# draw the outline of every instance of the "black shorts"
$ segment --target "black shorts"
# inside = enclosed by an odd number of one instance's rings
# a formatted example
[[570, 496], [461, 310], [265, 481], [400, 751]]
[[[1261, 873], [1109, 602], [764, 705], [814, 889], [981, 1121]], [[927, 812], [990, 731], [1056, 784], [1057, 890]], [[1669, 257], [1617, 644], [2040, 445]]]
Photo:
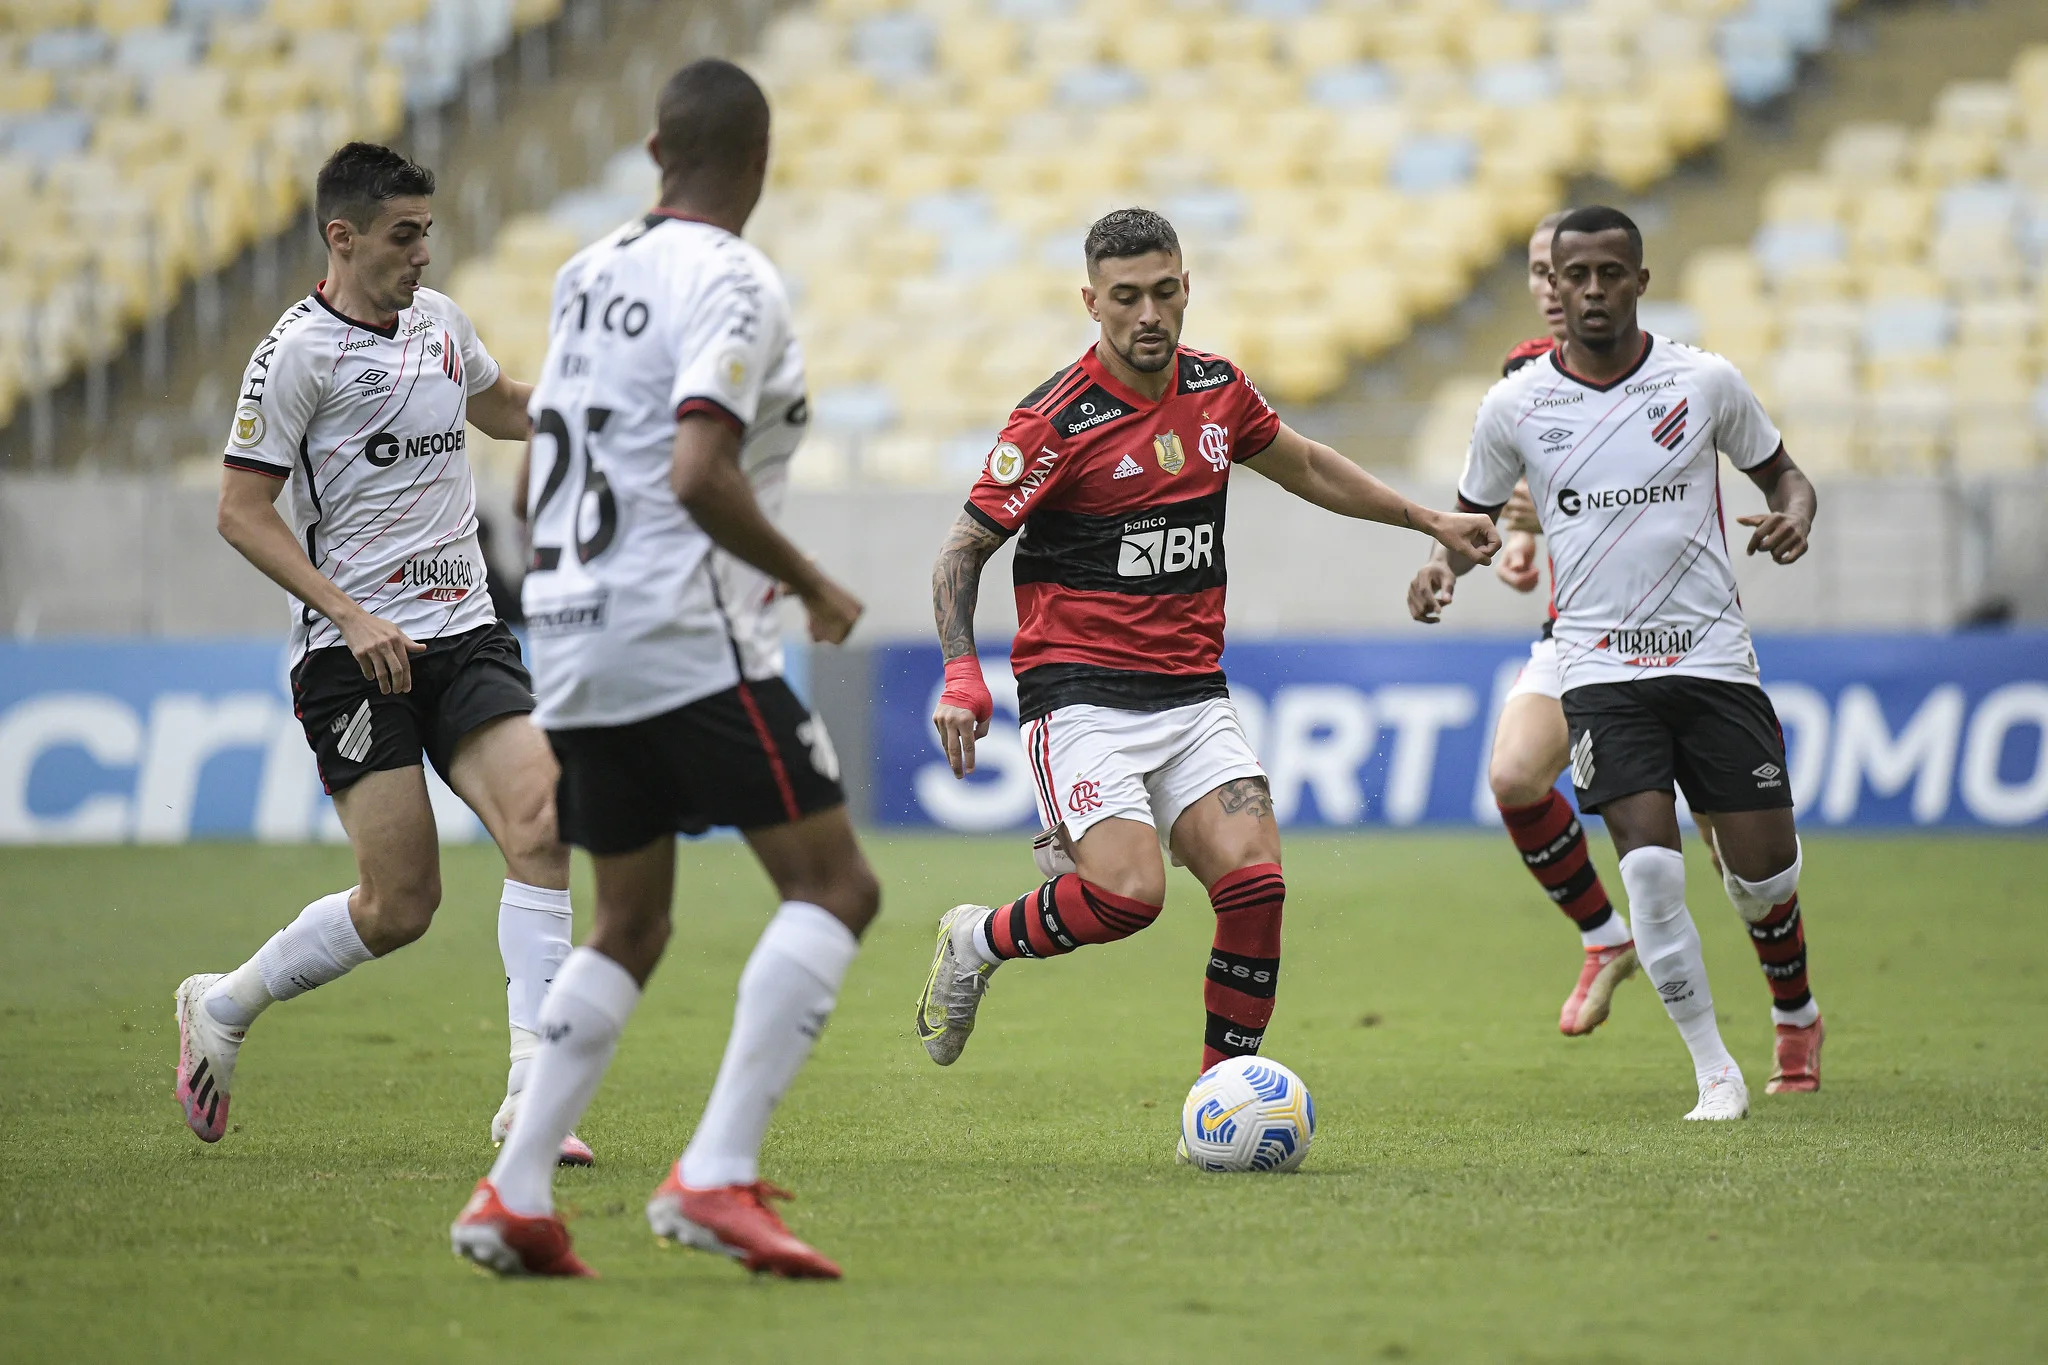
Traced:
[[1690, 808], [1707, 814], [1792, 807], [1793, 801], [1781, 728], [1771, 702], [1762, 687], [1700, 678], [1673, 676], [1576, 687], [1563, 694], [1562, 702], [1570, 732], [1572, 778], [1582, 812], [1593, 813], [1605, 803], [1639, 791], [1682, 789]]
[[547, 733], [561, 768], [556, 810], [562, 842], [602, 855], [624, 854], [678, 833], [696, 834], [717, 825], [748, 830], [789, 823], [845, 803], [837, 759], [823, 725], [779, 677], [737, 686], [651, 718], [618, 726], [551, 730]]
[[345, 646], [310, 651], [290, 673], [294, 708], [314, 752], [323, 785], [329, 795], [344, 790], [370, 772], [415, 766], [426, 756], [446, 779], [457, 743], [466, 733], [499, 716], [530, 713], [536, 708], [530, 676], [524, 667], [517, 639], [500, 621], [461, 634], [427, 640], [425, 652], [411, 657], [411, 691], [383, 695]]

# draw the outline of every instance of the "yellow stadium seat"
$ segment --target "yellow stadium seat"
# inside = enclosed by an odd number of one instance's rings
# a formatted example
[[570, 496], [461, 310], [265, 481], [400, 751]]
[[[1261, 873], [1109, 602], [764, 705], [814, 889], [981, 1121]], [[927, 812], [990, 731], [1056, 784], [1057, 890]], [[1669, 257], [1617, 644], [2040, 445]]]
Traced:
[[1922, 187], [1896, 182], [1879, 182], [1864, 189], [1855, 199], [1849, 211], [1851, 253], [1862, 261], [1890, 261], [1916, 258], [1923, 252], [1933, 214], [1933, 195]]
[[95, 26], [114, 34], [124, 33], [133, 29], [160, 26], [168, 20], [170, 8], [169, 0], [95, 0], [92, 16]]
[[1863, 322], [1862, 309], [1847, 300], [1827, 300], [1797, 304], [1783, 310], [1781, 315], [1783, 343], [1788, 350], [1803, 351], [1850, 350], [1859, 343]]
[[1890, 122], [1855, 122], [1842, 125], [1831, 134], [1824, 145], [1821, 162], [1826, 174], [1852, 188], [1895, 178], [1906, 172], [1911, 143], [1910, 135], [1904, 125]]
[[2023, 103], [2037, 103], [2048, 100], [2048, 43], [2030, 45], [2016, 57], [2011, 70], [2012, 85]]
[[1780, 299], [1789, 302], [1805, 302], [1844, 298], [1855, 292], [1859, 277], [1849, 262], [1838, 260], [1808, 260], [1789, 267], [1777, 277], [1775, 292]]
[[1766, 223], [1835, 223], [1843, 217], [1846, 194], [1840, 185], [1821, 175], [1804, 172], [1790, 172], [1775, 176], [1766, 186], [1762, 198], [1762, 220]]
[[1373, 37], [1373, 54], [1392, 64], [1440, 60], [1450, 56], [1454, 50], [1455, 17], [1441, 7], [1420, 7], [1390, 12], [1381, 20]]
[[81, 26], [88, 21], [91, 12], [85, 0], [10, 0], [5, 12], [18, 32], [31, 35], [51, 29]]
[[1629, 99], [1611, 101], [1596, 108], [1593, 119], [1595, 164], [1599, 172], [1625, 189], [1639, 190], [1668, 174], [1675, 163], [1675, 153], [1664, 127], [1661, 112], [1653, 102]]
[[1017, 26], [1011, 21], [979, 14], [950, 21], [940, 28], [937, 44], [937, 55], [944, 67], [969, 82], [1008, 72], [1021, 56], [1022, 42]]
[[1705, 57], [1694, 61], [1661, 65], [1651, 76], [1650, 93], [1676, 150], [1685, 155], [1719, 141], [1725, 135], [1730, 116], [1730, 104], [1725, 81], [1716, 62]]
[[55, 82], [51, 72], [39, 70], [0, 69], [0, 115], [39, 113], [51, 104], [55, 93]]
[[880, 159], [878, 185], [884, 192], [897, 199], [910, 199], [951, 189], [963, 183], [966, 177], [962, 158], [942, 152], [901, 151]]
[[1365, 51], [1365, 34], [1357, 15], [1342, 11], [1329, 9], [1313, 12], [1286, 25], [1280, 31], [1280, 44], [1286, 60], [1298, 70], [1309, 72], [1356, 62]]
[[1411, 444], [1410, 464], [1417, 472], [1433, 474], [1441, 478], [1455, 478], [1462, 474], [1477, 409], [1497, 376], [1451, 378], [1440, 383]]
[[1375, 266], [1360, 266], [1334, 275], [1325, 282], [1329, 310], [1341, 340], [1354, 360], [1369, 361], [1384, 353], [1409, 333], [1409, 315], [1400, 281], [1391, 271]]
[[1542, 20], [1537, 14], [1499, 11], [1484, 13], [1468, 25], [1461, 25], [1454, 36], [1458, 46], [1467, 60], [1476, 65], [1482, 64], [1533, 60], [1542, 54], [1544, 39]]
[[1857, 275], [1858, 292], [1867, 300], [1930, 299], [1942, 297], [1945, 292], [1940, 278], [1922, 265], [1911, 263], [1884, 263], [1859, 268]]
[[1085, 16], [1071, 16], [1042, 22], [1033, 26], [1029, 35], [1029, 62], [1040, 73], [1055, 75], [1074, 67], [1094, 65], [1108, 56], [1104, 26], [1097, 21]]
[[326, 30], [340, 27], [345, 23], [347, 6], [343, 0], [270, 0], [265, 15], [279, 26], [293, 33], [311, 30]]
[[1946, 388], [1935, 382], [1898, 383], [1867, 394], [1861, 416], [1861, 443], [1870, 466], [1878, 472], [1905, 473], [1932, 471], [1948, 444], [1952, 402]]
[[2033, 305], [2023, 296], [2016, 294], [1987, 298], [1967, 303], [1958, 310], [1957, 338], [1960, 348], [1981, 347], [2021, 351], [2031, 347], [2040, 324]]
[[1997, 139], [2006, 136], [2013, 124], [2017, 106], [2013, 88], [2003, 81], [1954, 81], [1944, 87], [1936, 101], [1934, 123], [1936, 128]]
[[1934, 128], [1928, 130], [1915, 139], [1910, 160], [1914, 175], [1924, 183], [1937, 186], [1981, 178], [1991, 173], [1997, 164], [1999, 144], [1995, 137], [1978, 131]]
[[1195, 65], [1205, 53], [1200, 28], [1178, 17], [1158, 15], [1110, 31], [1108, 41], [1112, 56], [1122, 64], [1142, 73], [1157, 73]]

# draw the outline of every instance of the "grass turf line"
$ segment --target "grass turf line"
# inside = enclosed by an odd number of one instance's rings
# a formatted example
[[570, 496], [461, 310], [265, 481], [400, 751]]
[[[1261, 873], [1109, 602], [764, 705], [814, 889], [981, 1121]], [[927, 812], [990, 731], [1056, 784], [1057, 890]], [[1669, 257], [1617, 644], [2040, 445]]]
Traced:
[[1160, 1361], [1219, 1351], [1290, 1359], [1992, 1361], [2048, 1356], [2048, 1064], [2042, 902], [2048, 844], [1968, 839], [1808, 840], [1805, 895], [1816, 987], [1831, 1029], [1821, 1095], [1768, 1098], [1768, 996], [1747, 941], [1695, 846], [1688, 871], [1725, 1031], [1754, 1091], [1746, 1124], [1682, 1124], [1694, 1094], [1683, 1048], [1641, 977], [1622, 987], [1613, 1021], [1588, 1040], [1559, 1038], [1553, 1020], [1577, 964], [1576, 941], [1497, 836], [1291, 838], [1284, 988], [1267, 1049], [1310, 1083], [1323, 1127], [1299, 1176], [1217, 1178], [1172, 1165], [1176, 1111], [1199, 1056], [1201, 973], [1212, 917], [1194, 883], [1176, 874], [1163, 920], [1135, 941], [1001, 972], [968, 1055], [948, 1072], [930, 1066], [909, 1027], [937, 913], [959, 900], [1013, 897], [1036, 880], [1021, 840], [871, 839], [886, 902], [823, 1042], [770, 1134], [763, 1174], [800, 1192], [791, 1226], [848, 1268], [838, 1286], [757, 1281], [719, 1258], [654, 1248], [640, 1206], [694, 1123], [727, 1033], [734, 981], [773, 895], [736, 843], [685, 847], [676, 937], [582, 1131], [601, 1163], [557, 1182], [598, 1283], [495, 1283], [450, 1257], [444, 1229], [491, 1158], [485, 1128], [503, 1088], [503, 992], [493, 932], [500, 866], [487, 848], [448, 851], [442, 919], [422, 943], [263, 1018], [239, 1066], [231, 1135], [206, 1149], [184, 1130], [171, 1093], [173, 987], [189, 971], [229, 969], [302, 905], [350, 880], [345, 850], [242, 847], [8, 851], [0, 857], [0, 914], [11, 961], [0, 992], [0, 1356], [11, 1359], [572, 1360]]

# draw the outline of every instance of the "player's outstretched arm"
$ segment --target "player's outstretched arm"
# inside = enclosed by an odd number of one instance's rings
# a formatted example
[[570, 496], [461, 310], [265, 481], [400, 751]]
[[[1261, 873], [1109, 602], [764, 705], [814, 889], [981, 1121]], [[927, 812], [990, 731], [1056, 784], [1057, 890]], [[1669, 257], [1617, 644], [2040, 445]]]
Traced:
[[681, 419], [674, 442], [670, 479], [673, 494], [716, 545], [786, 585], [806, 608], [812, 640], [835, 644], [843, 642], [864, 610], [858, 599], [830, 579], [781, 532], [760, 508], [752, 487], [739, 465], [740, 437], [729, 425], [710, 415], [693, 413]]
[[974, 743], [988, 733], [993, 704], [977, 659], [973, 625], [981, 576], [987, 561], [1002, 545], [1002, 538], [964, 511], [958, 515], [939, 554], [932, 574], [935, 621], [946, 663], [947, 683], [932, 717], [955, 777], [963, 777], [975, 768]]
[[1754, 528], [1746, 553], [1767, 552], [1777, 564], [1790, 564], [1803, 556], [1808, 547], [1813, 519], [1817, 512], [1817, 492], [1808, 477], [1794, 463], [1781, 443], [1773, 456], [1761, 465], [1745, 472], [1765, 495], [1770, 512], [1738, 518], [1739, 524]]
[[466, 413], [468, 422], [494, 439], [525, 441], [531, 433], [527, 407], [533, 386], [512, 379], [501, 371], [490, 388], [468, 396]]
[[1415, 529], [1433, 537], [1448, 551], [1471, 562], [1490, 563], [1501, 542], [1490, 517], [1476, 514], [1436, 511], [1409, 500], [1330, 447], [1310, 440], [1282, 424], [1274, 441], [1246, 463], [1301, 498], [1340, 515]]
[[366, 678], [375, 680], [383, 694], [409, 692], [411, 683], [409, 656], [427, 648], [409, 638], [398, 626], [366, 612], [315, 567], [273, 504], [285, 485], [283, 479], [229, 466], [224, 468], [216, 523], [221, 536], [269, 578], [331, 621], [339, 630]]

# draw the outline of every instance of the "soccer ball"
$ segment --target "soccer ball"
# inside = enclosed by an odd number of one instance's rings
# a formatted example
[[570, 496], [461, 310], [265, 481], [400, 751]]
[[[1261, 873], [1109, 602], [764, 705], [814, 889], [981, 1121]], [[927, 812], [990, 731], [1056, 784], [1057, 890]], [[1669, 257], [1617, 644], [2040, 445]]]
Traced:
[[1181, 1116], [1182, 1152], [1189, 1164], [1211, 1172], [1282, 1172], [1295, 1170], [1307, 1155], [1315, 1130], [1315, 1113], [1312, 1099], [1301, 1079], [1284, 1065], [1254, 1056], [1226, 1058], [1202, 1074], [1187, 1096]]

